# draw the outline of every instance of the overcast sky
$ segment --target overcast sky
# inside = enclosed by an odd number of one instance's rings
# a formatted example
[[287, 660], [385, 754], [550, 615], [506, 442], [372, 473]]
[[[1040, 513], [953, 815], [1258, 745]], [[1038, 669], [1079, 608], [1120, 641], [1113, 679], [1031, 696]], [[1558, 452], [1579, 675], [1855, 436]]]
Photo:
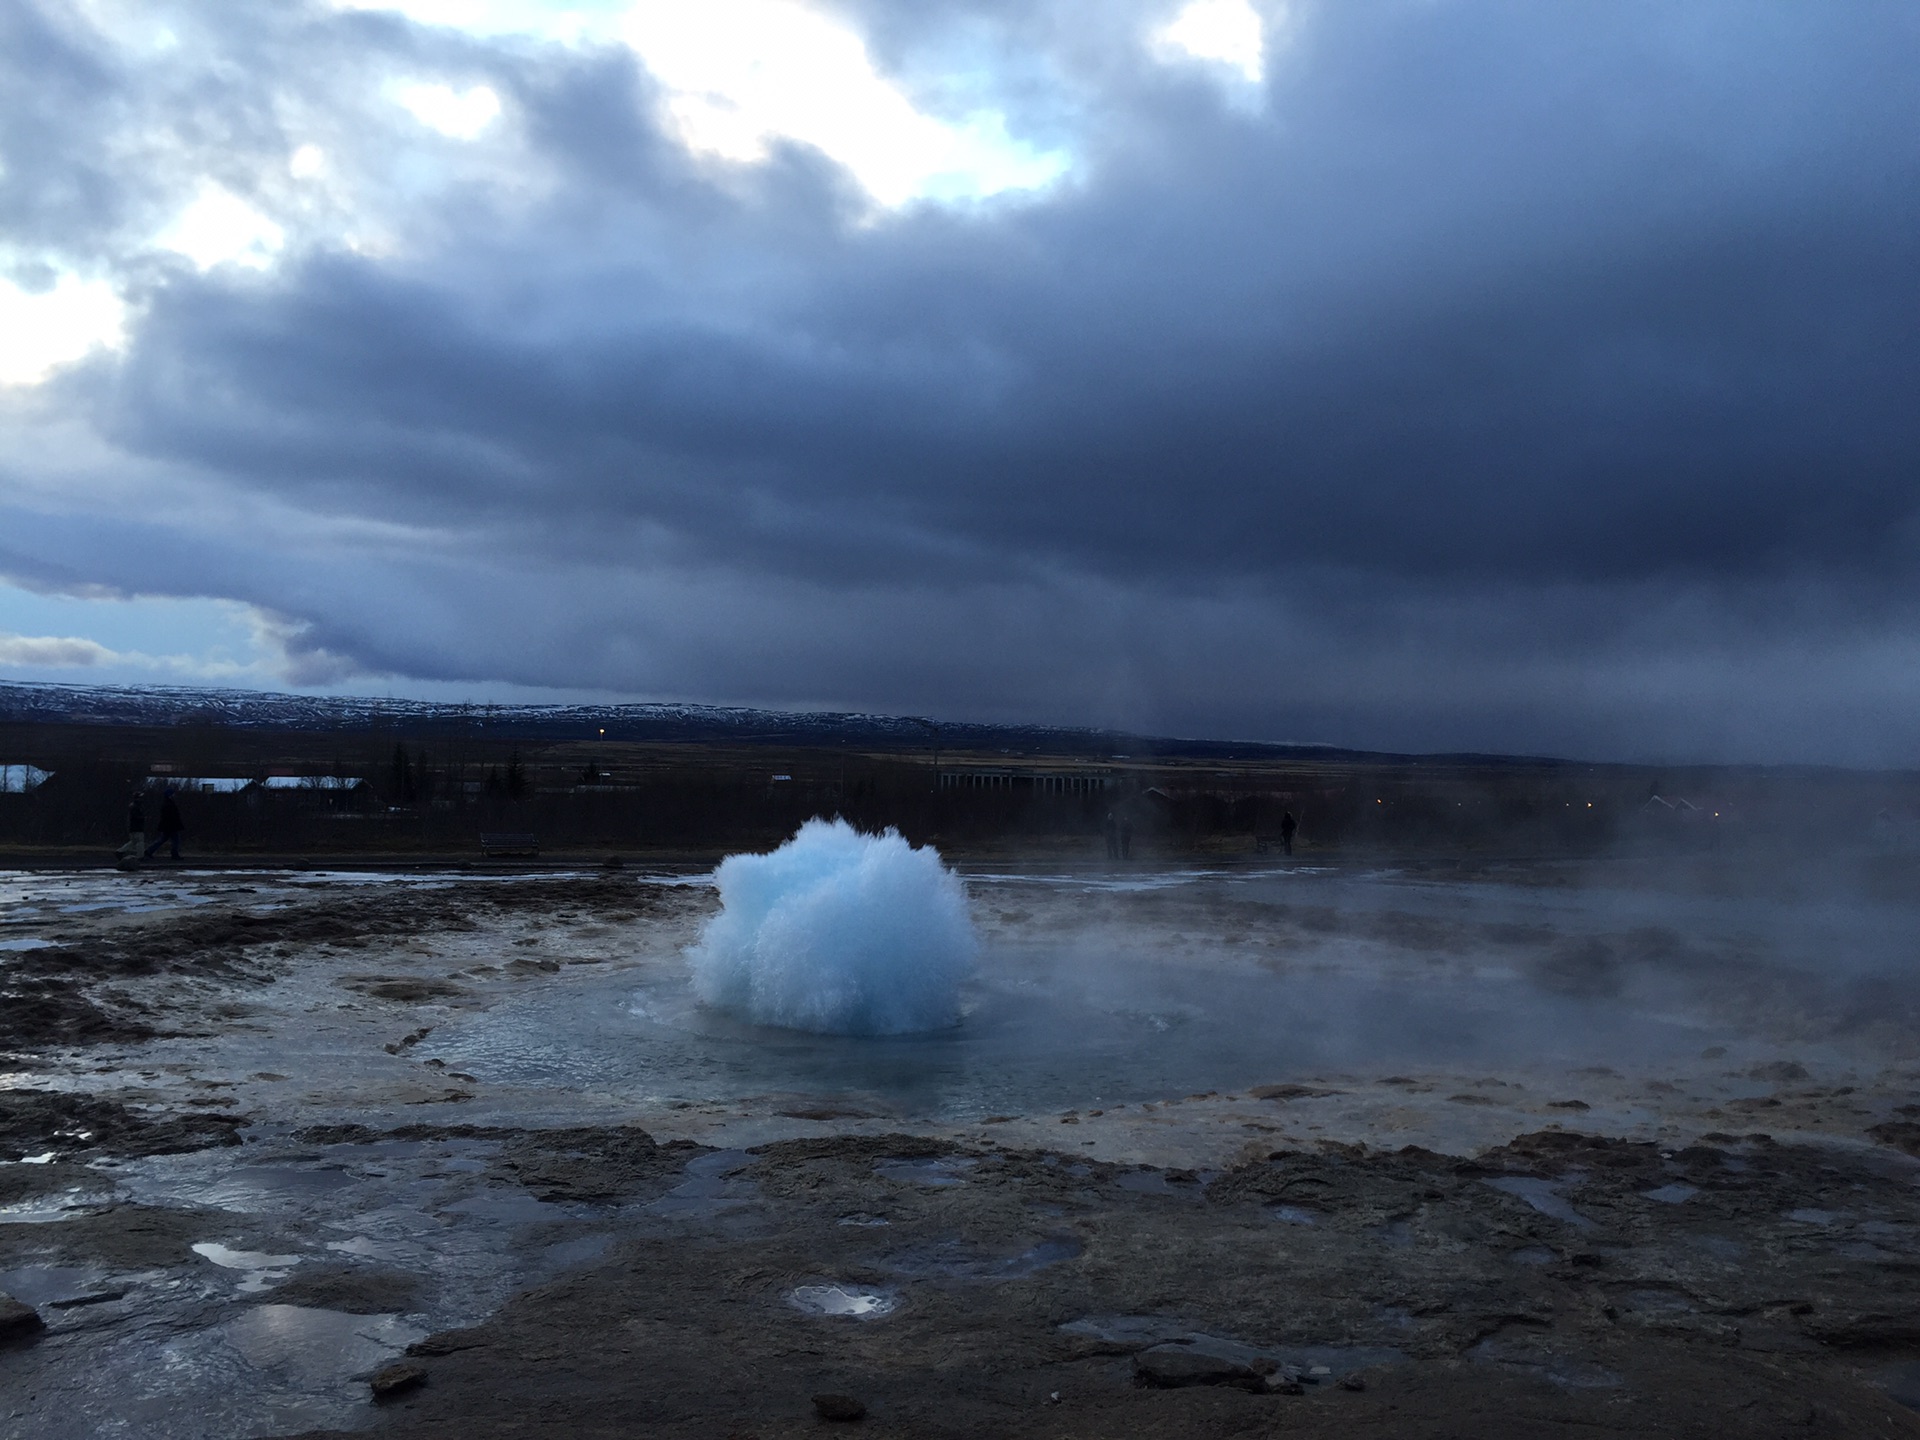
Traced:
[[1920, 763], [1920, 16], [1911, 0], [618, 0], [205, 0], [0, 0], [0, 676], [503, 698], [568, 694], [885, 711], [1414, 749], [1516, 750], [1605, 757]]

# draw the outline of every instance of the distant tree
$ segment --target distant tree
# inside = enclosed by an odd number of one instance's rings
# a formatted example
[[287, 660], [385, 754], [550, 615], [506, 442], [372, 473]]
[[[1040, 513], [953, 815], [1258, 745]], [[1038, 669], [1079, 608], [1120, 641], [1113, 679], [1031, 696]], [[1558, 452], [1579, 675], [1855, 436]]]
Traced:
[[396, 742], [390, 766], [389, 787], [389, 803], [410, 804], [416, 799], [417, 793], [415, 777], [411, 760], [403, 744]]
[[525, 772], [517, 748], [511, 752], [505, 771], [505, 788], [507, 796], [515, 801], [523, 798], [527, 788]]
[[491, 797], [497, 797], [502, 794], [504, 788], [501, 772], [499, 766], [489, 766], [484, 781], [484, 789], [486, 794]]

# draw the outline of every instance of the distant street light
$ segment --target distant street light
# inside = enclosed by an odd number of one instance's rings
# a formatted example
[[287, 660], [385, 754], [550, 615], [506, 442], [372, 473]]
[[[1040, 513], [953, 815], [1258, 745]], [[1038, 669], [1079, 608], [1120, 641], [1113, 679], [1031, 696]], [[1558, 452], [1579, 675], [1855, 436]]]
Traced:
[[932, 786], [933, 792], [937, 794], [939, 787], [939, 766], [940, 728], [937, 722], [929, 718], [921, 717], [909, 717], [911, 722], [923, 727], [929, 732], [931, 740], [933, 777]]

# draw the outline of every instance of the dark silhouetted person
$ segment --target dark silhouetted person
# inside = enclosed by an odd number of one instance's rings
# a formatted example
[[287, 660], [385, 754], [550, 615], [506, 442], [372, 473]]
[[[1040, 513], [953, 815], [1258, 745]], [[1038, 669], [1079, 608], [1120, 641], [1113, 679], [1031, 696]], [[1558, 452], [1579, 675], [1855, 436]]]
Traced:
[[1280, 836], [1284, 854], [1291, 856], [1293, 852], [1293, 842], [1297, 829], [1297, 823], [1290, 811], [1285, 811], [1280, 822]]
[[173, 789], [169, 786], [163, 797], [160, 811], [158, 836], [144, 852], [144, 858], [150, 859], [164, 845], [170, 845], [170, 858], [177, 862], [181, 859], [180, 840], [184, 827]]
[[1120, 827], [1119, 842], [1120, 859], [1130, 859], [1133, 836], [1133, 824], [1130, 816], [1122, 819]]
[[145, 850], [146, 842], [144, 809], [140, 792], [136, 789], [130, 800], [127, 813], [127, 836], [118, 852], [121, 861], [130, 862], [141, 857]]
[[1108, 811], [1104, 817], [1103, 828], [1107, 857], [1111, 860], [1118, 860], [1120, 856], [1120, 830], [1118, 820], [1112, 811]]

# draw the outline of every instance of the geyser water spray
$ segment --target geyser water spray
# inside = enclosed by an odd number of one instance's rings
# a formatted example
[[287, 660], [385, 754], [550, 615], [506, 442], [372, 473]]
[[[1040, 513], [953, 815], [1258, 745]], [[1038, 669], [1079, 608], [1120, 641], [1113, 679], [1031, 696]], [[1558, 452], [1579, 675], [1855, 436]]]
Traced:
[[838, 819], [809, 821], [788, 841], [769, 854], [737, 854], [725, 859], [715, 873], [722, 906], [689, 952], [695, 993], [706, 1002], [762, 1024], [826, 1033], [885, 1035], [940, 1029], [958, 1023], [958, 986], [974, 964], [978, 946], [962, 884], [932, 847], [912, 847], [894, 830], [869, 836]]

